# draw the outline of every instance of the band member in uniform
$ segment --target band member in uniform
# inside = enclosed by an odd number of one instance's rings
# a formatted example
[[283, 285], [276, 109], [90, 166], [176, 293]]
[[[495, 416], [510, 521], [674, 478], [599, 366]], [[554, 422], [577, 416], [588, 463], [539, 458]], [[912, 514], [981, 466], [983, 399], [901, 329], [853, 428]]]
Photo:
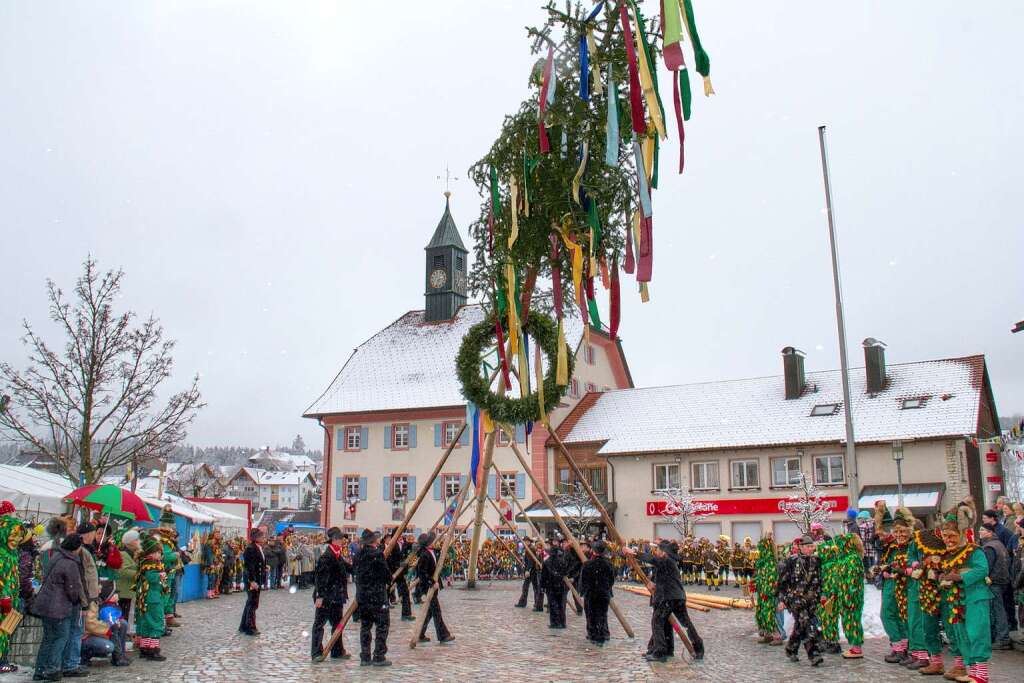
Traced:
[[544, 561], [542, 569], [542, 585], [547, 595], [549, 615], [549, 628], [558, 629], [566, 629], [565, 614], [567, 588], [564, 581], [565, 575], [565, 562], [559, 542], [552, 540], [549, 545], [548, 556]]
[[239, 631], [244, 634], [254, 636], [259, 634], [256, 624], [256, 610], [258, 609], [261, 590], [267, 579], [267, 567], [264, 549], [266, 538], [264, 531], [257, 528], [251, 532], [251, 542], [246, 548], [243, 554], [243, 560], [246, 576], [247, 599], [243, 611]]
[[[347, 583], [351, 568], [343, 555], [344, 544], [343, 533], [338, 527], [331, 527], [327, 532], [328, 544], [318, 559], [315, 567], [313, 596], [315, 609], [314, 622], [312, 630], [312, 643], [311, 656], [314, 662], [319, 661], [322, 654], [324, 625], [330, 623], [332, 634], [341, 621], [348, 596]], [[330, 655], [332, 659], [349, 659], [351, 655], [345, 652], [343, 638], [338, 638], [332, 648]]]
[[[360, 625], [360, 665], [384, 667], [392, 665], [386, 658], [390, 619], [388, 601], [388, 592], [390, 584], [390, 573], [380, 545], [380, 534], [369, 529], [365, 529], [360, 536], [360, 548], [355, 557], [353, 565]], [[374, 634], [377, 642], [372, 642]]]
[[[541, 569], [534, 560], [530, 559], [527, 563], [526, 570], [519, 602], [514, 606], [522, 608], [527, 606], [530, 588], [532, 587], [534, 592], [534, 611], [543, 611], [543, 590], [540, 583], [541, 573]], [[534, 543], [532, 539], [527, 538], [523, 540], [524, 546], [528, 546], [538, 558], [542, 557], [542, 549], [539, 542]], [[524, 553], [528, 557], [528, 553]]]
[[[431, 532], [419, 535], [418, 544], [420, 548], [416, 571], [417, 578], [422, 591], [425, 595], [434, 584], [434, 575], [438, 560], [437, 551], [432, 547], [436, 536]], [[429, 638], [425, 634], [426, 629], [432, 620], [434, 621], [435, 633], [439, 643], [446, 643], [454, 640], [443, 619], [438, 594], [443, 587], [443, 581], [437, 581], [437, 588], [430, 601], [426, 618], [419, 630], [419, 642], [428, 642]]]
[[[403, 569], [394, 580], [394, 586], [401, 604], [401, 621], [414, 621], [416, 617], [412, 616], [410, 593], [405, 571]], [[405, 565], [411, 552], [411, 544], [404, 535], [398, 537], [392, 551], [387, 559], [388, 567], [393, 577], [396, 571]]]
[[610, 637], [608, 626], [608, 611], [615, 579], [615, 570], [608, 556], [607, 547], [603, 541], [595, 541], [592, 545], [593, 557], [583, 564], [580, 574], [580, 583], [586, 617], [588, 640], [602, 646]]
[[790, 661], [799, 662], [798, 649], [802, 641], [812, 666], [819, 666], [823, 660], [820, 651], [820, 634], [816, 619], [821, 591], [821, 579], [820, 558], [815, 555], [814, 541], [807, 533], [794, 541], [794, 546], [798, 547], [798, 552], [786, 558], [779, 573], [778, 592], [780, 599], [780, 609], [785, 608], [793, 615], [794, 625], [785, 649]]

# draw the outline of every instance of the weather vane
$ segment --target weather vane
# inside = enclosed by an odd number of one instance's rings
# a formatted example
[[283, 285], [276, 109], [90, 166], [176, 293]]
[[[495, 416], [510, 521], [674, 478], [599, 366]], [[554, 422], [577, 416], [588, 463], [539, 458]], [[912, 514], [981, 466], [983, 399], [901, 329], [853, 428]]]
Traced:
[[447, 198], [451, 196], [450, 187], [450, 181], [459, 181], [459, 178], [451, 175], [449, 167], [446, 162], [444, 169], [444, 176], [440, 175], [436, 176], [438, 180], [444, 179], [445, 187], [444, 196]]

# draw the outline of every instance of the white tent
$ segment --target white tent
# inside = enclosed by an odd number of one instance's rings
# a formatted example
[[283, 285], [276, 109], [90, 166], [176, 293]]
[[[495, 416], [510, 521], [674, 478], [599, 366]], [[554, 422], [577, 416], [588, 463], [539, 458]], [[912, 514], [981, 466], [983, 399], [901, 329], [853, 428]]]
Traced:
[[74, 488], [70, 481], [61, 475], [22, 466], [0, 465], [0, 499], [10, 500], [20, 515], [35, 518], [61, 514], [67, 510], [67, 505], [62, 501]]

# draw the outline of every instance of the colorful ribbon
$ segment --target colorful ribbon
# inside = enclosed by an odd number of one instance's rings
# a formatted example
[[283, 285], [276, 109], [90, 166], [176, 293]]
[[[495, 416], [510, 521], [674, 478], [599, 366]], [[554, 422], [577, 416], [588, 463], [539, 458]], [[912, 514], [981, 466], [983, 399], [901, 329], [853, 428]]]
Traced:
[[609, 333], [612, 340], [616, 340], [621, 317], [620, 288], [618, 269], [617, 256], [613, 260], [611, 268], [609, 295], [609, 313], [610, 317], [609, 328]]
[[656, 76], [652, 74], [652, 66], [650, 60], [650, 53], [641, 21], [642, 17], [635, 3], [631, 3], [634, 10], [634, 27], [640, 46], [639, 53], [639, 76], [642, 89], [649, 113], [659, 136], [663, 139], [667, 137], [664, 122], [664, 116], [659, 97], [656, 91], [657, 87]]
[[650, 194], [646, 169], [644, 162], [640, 144], [634, 135], [632, 142], [635, 165], [638, 177], [639, 191], [639, 198], [644, 217], [650, 217], [652, 210]]
[[634, 229], [631, 224], [638, 221], [639, 211], [635, 211], [631, 220], [627, 214], [626, 223], [626, 241], [625, 245], [626, 253], [624, 265], [625, 272], [629, 274], [633, 274], [635, 270], [635, 265], [633, 241], [633, 235]]
[[681, 45], [682, 39], [682, 26], [679, 0], [662, 0], [661, 8], [662, 12], [663, 42], [663, 56], [666, 67], [671, 71], [676, 71], [685, 64]]
[[[511, 220], [511, 228], [508, 240], [508, 246], [510, 250], [515, 243], [518, 237], [518, 189], [515, 175], [514, 174], [509, 178], [510, 198]], [[512, 291], [512, 287], [510, 284], [510, 291]]]
[[548, 103], [548, 89], [552, 85], [551, 81], [553, 62], [553, 47], [549, 46], [548, 54], [544, 64], [542, 82], [538, 103], [538, 125], [539, 147], [541, 153], [546, 154], [550, 152], [550, 143], [548, 138], [544, 116]]
[[608, 86], [606, 128], [606, 144], [605, 165], [611, 167], [616, 167], [618, 163], [619, 141], [618, 99], [618, 88], [613, 76], [612, 63], [609, 61], [607, 73]]
[[686, 17], [685, 25], [694, 49], [695, 63], [695, 69], [703, 76], [704, 96], [709, 96], [715, 94], [710, 77], [710, 59], [706, 52], [703, 48], [697, 31], [692, 4], [692, 0], [684, 0], [684, 5]]
[[471, 467], [471, 476], [475, 485], [479, 486], [479, 478], [478, 480], [480, 457], [480, 412], [476, 405], [471, 402], [467, 404], [467, 416], [471, 420], [472, 430], [472, 451], [470, 467]]
[[629, 90], [631, 117], [633, 131], [638, 134], [644, 134], [646, 130], [643, 107], [643, 99], [637, 63], [637, 56], [628, 14], [627, 3], [623, 1], [619, 3], [620, 17], [627, 57], [629, 76]]
[[[683, 121], [684, 120], [679, 90], [680, 79], [686, 78], [686, 69], [682, 69], [678, 78], [673, 73], [673, 98], [679, 143], [679, 173], [683, 173], [685, 158], [685, 133]], [[688, 80], [686, 84], [688, 89]]]
[[572, 181], [572, 198], [577, 204], [582, 205], [583, 203], [580, 193], [580, 184], [586, 170], [589, 152], [589, 145], [587, 141], [583, 141], [580, 146], [579, 159], [579, 165], [576, 173]]
[[[519, 345], [519, 333], [517, 307], [515, 300], [510, 300], [508, 307], [508, 332], [509, 350], [514, 355], [518, 353]], [[509, 262], [505, 267], [505, 271], [507, 286], [510, 298], [514, 298], [516, 289], [516, 276], [514, 266]]]
[[505, 348], [505, 341], [500, 318], [495, 320], [496, 332], [496, 342], [502, 375], [503, 385], [506, 392], [511, 386], [511, 378]]

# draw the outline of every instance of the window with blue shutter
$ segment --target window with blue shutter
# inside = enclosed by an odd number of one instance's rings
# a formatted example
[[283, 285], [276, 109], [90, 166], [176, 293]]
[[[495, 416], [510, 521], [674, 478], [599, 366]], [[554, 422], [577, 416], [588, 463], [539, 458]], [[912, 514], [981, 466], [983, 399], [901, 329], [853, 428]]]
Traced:
[[343, 427], [336, 428], [335, 437], [335, 451], [343, 451], [345, 448], [345, 431]]
[[525, 473], [520, 472], [516, 474], [515, 482], [516, 494], [517, 499], [525, 499], [526, 477]]
[[368, 479], [365, 477], [359, 477], [359, 499], [364, 502], [367, 500], [368, 484]]
[[442, 498], [442, 482], [440, 477], [435, 478], [433, 486], [433, 499], [436, 501], [440, 501]]
[[515, 430], [515, 441], [518, 443], [526, 443], [526, 431], [524, 425], [516, 425]]
[[468, 475], [464, 474], [460, 476], [460, 491], [464, 488], [465, 488], [468, 482]]
[[409, 429], [409, 448], [417, 448], [417, 428], [415, 424], [410, 424]]
[[434, 446], [440, 449], [442, 442], [443, 424], [439, 423], [434, 423]]
[[383, 477], [383, 492], [382, 499], [386, 501], [391, 499], [391, 477]]
[[492, 474], [488, 475], [487, 484], [487, 495], [492, 498], [496, 498], [496, 475]]
[[413, 499], [417, 496], [416, 483], [416, 476], [408, 476], [408, 488], [407, 499]]
[[468, 446], [470, 442], [471, 430], [468, 426], [462, 433], [460, 440], [460, 446]]
[[391, 425], [385, 425], [384, 430], [384, 449], [391, 449], [392, 443], [392, 429]]
[[361, 427], [361, 436], [360, 449], [366, 449], [369, 447], [368, 432], [368, 427]]
[[335, 500], [340, 501], [344, 499], [344, 481], [342, 477], [336, 477], [335, 482]]

